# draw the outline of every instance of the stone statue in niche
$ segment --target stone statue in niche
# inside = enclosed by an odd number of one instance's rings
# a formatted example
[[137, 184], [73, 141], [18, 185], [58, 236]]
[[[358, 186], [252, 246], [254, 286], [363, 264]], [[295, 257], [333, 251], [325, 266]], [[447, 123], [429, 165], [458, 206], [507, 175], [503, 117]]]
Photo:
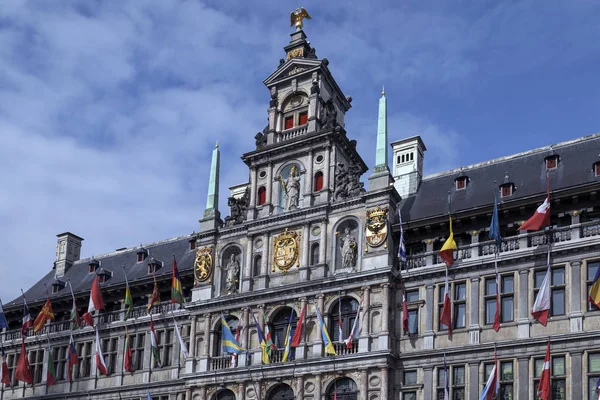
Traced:
[[350, 228], [346, 226], [342, 237], [339, 232], [335, 232], [340, 242], [342, 259], [342, 268], [353, 268], [356, 266], [357, 252], [358, 247], [356, 238], [352, 236]]
[[298, 171], [296, 165], [292, 165], [288, 176], [286, 180], [281, 176], [279, 177], [283, 192], [284, 192], [285, 204], [285, 210], [287, 211], [297, 209], [299, 204], [300, 184], [300, 179]]
[[364, 183], [360, 182], [361, 167], [358, 165], [350, 166], [346, 167], [344, 163], [339, 162], [335, 169], [335, 187], [333, 197], [334, 201], [340, 201], [357, 196], [365, 192]]
[[248, 207], [249, 203], [249, 189], [247, 188], [243, 196], [239, 199], [232, 196], [228, 198], [228, 205], [230, 208], [230, 215], [226, 217], [224, 221], [226, 226], [232, 226], [237, 225], [243, 223], [246, 219], [246, 211]]
[[227, 272], [226, 279], [225, 278], [226, 287], [228, 294], [232, 294], [237, 292], [238, 285], [239, 279], [240, 266], [236, 254], [231, 254], [229, 262], [226, 267], [219, 267]]
[[326, 102], [324, 106], [323, 129], [330, 129], [335, 127], [338, 125], [337, 118], [337, 111], [331, 99]]

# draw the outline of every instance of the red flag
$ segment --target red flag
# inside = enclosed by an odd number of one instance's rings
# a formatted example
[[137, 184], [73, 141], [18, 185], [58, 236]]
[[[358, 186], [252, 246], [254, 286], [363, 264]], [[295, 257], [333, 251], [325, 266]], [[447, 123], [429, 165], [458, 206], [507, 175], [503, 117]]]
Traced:
[[97, 274], [94, 278], [91, 288], [89, 303], [87, 312], [83, 315], [83, 319], [89, 324], [87, 325], [93, 326], [93, 318], [91, 313], [96, 310], [104, 310], [104, 304], [99, 282], [98, 283], [98, 278]]
[[540, 400], [551, 400], [551, 382], [550, 362], [550, 341], [548, 341], [547, 346], [545, 358], [541, 375], [537, 390], [537, 395]]
[[440, 316], [440, 323], [448, 327], [450, 337], [452, 334], [452, 328], [451, 307], [449, 294], [448, 273], [447, 268], [446, 271], [445, 289], [444, 296], [444, 301], [441, 315]]
[[404, 287], [402, 287], [402, 298], [403, 302], [402, 306], [403, 318], [402, 324], [403, 322], [403, 329], [406, 334], [410, 334], [409, 327], [408, 309], [406, 300]]
[[150, 314], [153, 306], [155, 304], [160, 303], [160, 294], [158, 290], [157, 283], [154, 275], [153, 273], [154, 282], [154, 286], [153, 291], [148, 303], [147, 309], [147, 313]]
[[306, 305], [303, 306], [301, 313], [298, 322], [297, 321], [296, 329], [292, 338], [291, 346], [293, 347], [297, 347], [300, 343], [302, 341], [303, 325], [304, 320], [306, 311]]
[[34, 333], [39, 332], [44, 326], [48, 320], [54, 319], [54, 314], [52, 308], [51, 302], [48, 296], [46, 303], [42, 308], [40, 312], [34, 321]]
[[497, 271], [496, 272], [496, 278], [495, 276], [496, 282], [496, 309], [494, 318], [493, 329], [497, 332], [499, 331], [501, 323], [500, 314], [500, 292], [499, 279]]
[[132, 373], [134, 372], [133, 364], [132, 362], [133, 356], [131, 347], [130, 338], [129, 334], [126, 331], [125, 348], [125, 352], [124, 367], [125, 371]]
[[550, 225], [550, 187], [548, 177], [547, 180], [547, 196], [544, 201], [536, 210], [533, 216], [522, 224], [517, 230], [538, 230], [542, 228]]
[[546, 274], [537, 294], [531, 313], [532, 316], [537, 320], [544, 326], [546, 326], [549, 315], [550, 307], [551, 303], [550, 294], [550, 281], [551, 277], [550, 260], [550, 248], [548, 248], [547, 267]]
[[31, 384], [33, 384], [33, 378], [30, 371], [29, 366], [27, 353], [25, 345], [25, 339], [22, 337], [21, 353], [20, 353], [17, 365], [15, 372], [15, 378], [19, 381]]
[[67, 358], [68, 363], [67, 366], [68, 377], [70, 382], [72, 382], [73, 381], [72, 376], [72, 369], [73, 365], [78, 364], [79, 360], [78, 359], [78, 355], [76, 349], [75, 343], [73, 339], [73, 336], [71, 335], [68, 349]]
[[100, 340], [97, 328], [96, 326], [96, 344], [95, 348], [96, 356], [96, 366], [98, 371], [103, 374], [103, 375], [108, 376], [108, 371], [103, 355], [101, 347]]
[[11, 386], [11, 382], [9, 370], [6, 359], [6, 355], [3, 347], [1, 351], [2, 359], [2, 374], [0, 383]]

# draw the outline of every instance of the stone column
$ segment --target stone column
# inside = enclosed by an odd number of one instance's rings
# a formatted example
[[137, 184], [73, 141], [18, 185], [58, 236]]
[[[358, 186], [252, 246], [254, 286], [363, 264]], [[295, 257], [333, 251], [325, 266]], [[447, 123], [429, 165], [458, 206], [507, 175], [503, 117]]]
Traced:
[[268, 164], [266, 180], [266, 204], [270, 204], [270, 210], [268, 211], [272, 211], [273, 207], [273, 167], [272, 162], [269, 162]]
[[245, 383], [243, 382], [239, 382], [238, 385], [238, 393], [237, 400], [244, 400], [245, 398]]
[[363, 323], [363, 326], [358, 328], [360, 332], [359, 337], [359, 352], [364, 353], [369, 352], [370, 348], [369, 344], [370, 324], [370, 286], [365, 286], [361, 288], [363, 292], [363, 308], [361, 314], [361, 318], [358, 323]]
[[480, 335], [479, 312], [480, 307], [479, 304], [479, 297], [480, 277], [475, 277], [471, 279], [470, 295], [468, 300], [470, 303], [469, 307], [470, 311], [469, 316], [470, 321], [469, 324], [469, 336], [470, 344], [479, 344], [480, 340]]
[[[250, 196], [249, 207], [252, 208], [256, 206], [257, 186], [257, 172], [255, 167], [251, 167], [250, 172]], [[248, 219], [252, 219], [254, 218], [250, 218]]]
[[423, 398], [426, 399], [433, 399], [433, 368], [431, 367], [425, 367], [424, 370], [424, 375]]
[[329, 144], [325, 147], [324, 162], [324, 168], [323, 187], [327, 194], [328, 197], [329, 195], [329, 191], [331, 190], [330, 185], [331, 161], [330, 163], [331, 153], [331, 145]]
[[260, 274], [256, 281], [257, 289], [264, 289], [267, 287], [268, 271], [268, 266], [270, 254], [270, 243], [269, 238], [271, 234], [267, 233], [262, 237], [263, 245], [263, 250], [262, 254], [261, 263]]
[[[304, 194], [306, 199], [310, 199], [312, 195], [314, 183], [313, 180], [313, 151], [309, 150], [307, 154], [307, 165], [305, 179], [305, 183]], [[313, 202], [308, 203], [304, 205], [309, 205]]]
[[322, 377], [320, 374], [316, 374], [315, 377], [315, 393], [313, 399], [316, 400], [321, 400], [322, 392]]
[[[305, 359], [305, 355], [307, 346], [305, 339], [306, 335], [306, 331], [305, 327], [306, 323], [306, 316], [308, 313], [308, 309], [305, 314], [304, 325], [303, 327], [297, 327], [297, 329], [303, 329], [303, 334], [299, 346], [296, 347], [295, 354], [295, 359], [300, 360]], [[307, 297], [300, 297], [300, 313], [307, 305]]]
[[[242, 310], [242, 320], [239, 322], [242, 324], [241, 331], [241, 337], [240, 339], [242, 348], [248, 349], [249, 329], [249, 311], [247, 307], [242, 307], [241, 312]], [[248, 353], [246, 352], [241, 352], [237, 357], [237, 367], [244, 367], [247, 365], [247, 361]]]
[[571, 283], [571, 302], [570, 300], [571, 312], [569, 313], [570, 327], [570, 332], [581, 332], [583, 323], [583, 314], [581, 308], [582, 301], [581, 294], [581, 261], [574, 261], [570, 263]]
[[435, 285], [430, 284], [426, 286], [426, 297], [425, 306], [426, 310], [425, 317], [425, 329], [423, 347], [425, 349], [434, 349], [434, 333], [433, 329], [434, 311], [436, 306], [434, 296], [434, 291]]
[[210, 335], [211, 315], [208, 313], [204, 315], [204, 356], [200, 357], [199, 362], [199, 372], [203, 372], [208, 371], [208, 366], [210, 354], [210, 344], [211, 340]]
[[252, 272], [253, 250], [253, 237], [248, 235], [248, 240], [247, 244], [245, 265], [243, 271], [244, 271], [242, 279], [242, 291], [247, 292], [251, 290], [252, 286]]
[[529, 399], [529, 389], [530, 385], [529, 376], [529, 357], [524, 357], [522, 358], [518, 358], [518, 379], [516, 380], [517, 386], [517, 395], [514, 397], [517, 399]]
[[187, 389], [186, 390], [186, 400], [191, 400], [192, 398], [192, 390], [193, 389], [189, 388]]
[[518, 319], [517, 323], [518, 327], [518, 338], [529, 338], [530, 334], [529, 309], [529, 294], [528, 290], [529, 280], [529, 269], [524, 269], [519, 271], [519, 293], [518, 300], [519, 304], [518, 309]]
[[304, 282], [304, 281], [308, 280], [309, 255], [310, 251], [309, 246], [310, 230], [309, 232], [310, 224], [306, 223], [303, 228], [302, 238], [300, 238], [302, 245], [301, 263], [300, 272], [300, 281]]
[[381, 366], [381, 385], [380, 398], [383, 399], [389, 399], [389, 394], [388, 396], [389, 388], [389, 374], [387, 366]]
[[326, 260], [327, 252], [327, 220], [323, 219], [321, 222], [320, 242], [319, 253], [319, 262], [320, 264], [324, 264], [328, 261]]
[[360, 373], [360, 380], [359, 389], [360, 393], [359, 400], [368, 400], [368, 370], [367, 368], [359, 369]]
[[191, 317], [190, 328], [190, 345], [189, 352], [190, 358], [187, 359], [185, 365], [185, 370], [187, 374], [194, 373], [194, 364], [196, 356], [196, 332], [197, 318], [195, 315]]
[[[471, 363], [468, 365], [469, 369], [468, 394], [468, 399], [475, 399], [475, 400], [479, 399], [479, 392], [480, 388], [479, 381], [479, 363]], [[484, 376], [484, 380], [488, 379]], [[500, 376], [500, 371], [497, 375]]]
[[424, 241], [424, 243], [426, 247], [426, 266], [430, 266], [434, 264], [433, 259], [433, 239], [429, 239]]
[[299, 400], [304, 400], [304, 377], [303, 375], [299, 375], [297, 378], [296, 395], [296, 399]]
[[[313, 352], [313, 358], [319, 358], [323, 356], [323, 344], [321, 326], [317, 318], [316, 325], [317, 329], [317, 333], [316, 338], [313, 344], [312, 354]], [[325, 317], [323, 314], [323, 305], [324, 301], [323, 294], [319, 294], [316, 296], [317, 300], [317, 305], [322, 315], [324, 319]]]
[[[578, 352], [572, 352], [571, 355], [571, 366], [570, 371], [573, 373], [569, 374], [571, 378], [571, 392], [569, 398], [572, 399], [583, 399], [583, 393], [582, 386], [583, 388], [582, 367], [582, 354]], [[567, 387], [569, 386], [567, 382]]]
[[378, 346], [379, 350], [389, 350], [389, 327], [390, 293], [390, 283], [385, 283], [381, 285], [382, 289], [382, 298], [383, 296], [381, 317], [382, 323], [381, 330], [379, 335]]

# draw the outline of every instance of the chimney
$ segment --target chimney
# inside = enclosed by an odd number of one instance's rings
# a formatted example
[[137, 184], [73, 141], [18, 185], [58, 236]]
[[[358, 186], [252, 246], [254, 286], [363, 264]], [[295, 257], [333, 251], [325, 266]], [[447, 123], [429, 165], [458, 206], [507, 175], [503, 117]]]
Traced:
[[81, 244], [84, 239], [70, 232], [66, 232], [57, 235], [58, 238], [56, 248], [55, 275], [56, 278], [64, 276], [73, 263], [80, 259]]

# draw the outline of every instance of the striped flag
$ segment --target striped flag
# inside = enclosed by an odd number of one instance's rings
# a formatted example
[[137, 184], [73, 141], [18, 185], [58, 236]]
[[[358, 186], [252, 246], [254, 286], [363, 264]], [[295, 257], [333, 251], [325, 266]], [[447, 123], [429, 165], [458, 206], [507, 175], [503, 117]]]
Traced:
[[157, 284], [155, 276], [153, 271], [154, 286], [152, 294], [150, 298], [149, 299], [147, 309], [147, 313], [150, 314], [152, 309], [153, 305], [156, 304], [160, 303], [160, 293], [159, 293]]
[[155, 332], [152, 317], [150, 320], [150, 330], [151, 348], [152, 354], [154, 358], [155, 363], [159, 368], [163, 366], [162, 365], [158, 348], [156, 335]]
[[33, 384], [33, 379], [30, 368], [28, 360], [28, 355], [26, 349], [25, 342], [25, 338], [22, 336], [21, 352], [19, 356], [16, 368], [14, 374], [15, 379], [22, 382], [26, 383]]
[[182, 307], [185, 301], [182, 290], [182, 285], [181, 280], [178, 273], [177, 263], [174, 255], [173, 258], [173, 264], [172, 279], [171, 302], [180, 304]]
[[173, 317], [174, 321], [175, 329], [176, 333], [180, 346], [180, 348], [185, 358], [189, 358], [189, 353], [186, 345], [182, 338], [180, 330], [175, 319]]
[[72, 299], [72, 303], [71, 316], [71, 321], [73, 324], [73, 329], [77, 329], [83, 327], [82, 325], [80, 316], [77, 308], [76, 301], [73, 291], [71, 282], [69, 280], [70, 293], [71, 291]]
[[550, 359], [550, 340], [548, 340], [545, 358], [542, 371], [540, 376], [540, 380], [538, 384], [537, 393], [536, 393], [540, 400], [551, 400], [551, 382]]
[[23, 336], [25, 336], [27, 332], [28, 329], [33, 326], [33, 321], [32, 321], [30, 312], [24, 295], [23, 296], [23, 312], [22, 327], [21, 331]]
[[356, 330], [357, 323], [359, 319], [360, 312], [362, 305], [362, 298], [361, 301], [359, 305], [351, 331], [348, 338], [343, 341], [346, 345], [348, 349], [352, 349], [353, 345], [354, 334]]
[[282, 358], [282, 362], [288, 361], [291, 357], [291, 352], [292, 332], [292, 328], [293, 312], [294, 314], [293, 308], [290, 313], [290, 314], [286, 335], [284, 349], [284, 354]]
[[546, 274], [537, 294], [531, 313], [532, 316], [537, 320], [544, 326], [546, 326], [549, 315], [551, 299], [550, 298], [550, 281], [551, 277], [550, 258], [550, 246], [548, 246], [547, 265], [547, 269]]
[[96, 328], [96, 340], [95, 344], [96, 360], [96, 364], [97, 370], [101, 373], [106, 376], [108, 376], [108, 371], [102, 351], [101, 346], [99, 335], [97, 327]]
[[320, 312], [317, 305], [313, 302], [316, 310], [317, 316], [320, 326], [322, 337], [323, 343], [324, 341], [325, 353], [328, 354], [337, 355], [337, 354], [328, 333], [327, 328]]
[[54, 315], [50, 299], [48, 294], [47, 300], [37, 316], [34, 321], [34, 333], [38, 332], [43, 328], [47, 321], [54, 319]]
[[255, 326], [257, 330], [258, 341], [262, 351], [261, 358], [263, 364], [270, 364], [270, 354], [267, 350], [266, 340], [254, 313], [253, 312], [251, 308], [250, 307], [249, 311], [252, 316], [254, 320]]
[[90, 296], [87, 313], [84, 313], [83, 318], [89, 326], [94, 326], [94, 319], [92, 313], [97, 310], [104, 310], [105, 305], [103, 299], [100, 286], [97, 275], [95, 275], [92, 284], [90, 294]]
[[71, 333], [70, 338], [69, 345], [67, 353], [67, 370], [69, 381], [71, 382], [73, 381], [72, 376], [72, 368], [74, 365], [79, 363], [78, 356], [74, 340], [72, 335]]
[[128, 282], [127, 275], [124, 267], [123, 266], [125, 280], [126, 282], [126, 287], [124, 303], [126, 307], [126, 309], [124, 319], [127, 320], [133, 310], [134, 304], [130, 289]]
[[246, 350], [241, 347], [241, 346], [235, 339], [225, 319], [223, 314], [221, 314], [222, 338], [222, 348], [223, 352], [235, 354], [241, 353]]
[[273, 343], [269, 327], [268, 322], [265, 315], [263, 310], [262, 314], [264, 325], [265, 336], [266, 350], [270, 357], [271, 355], [273, 350], [277, 350], [277, 346]]
[[497, 359], [497, 355], [495, 351], [494, 356], [494, 365], [481, 395], [480, 400], [493, 400], [498, 393], [498, 387], [499, 383], [498, 380]]
[[439, 253], [440, 257], [446, 264], [449, 268], [453, 265], [454, 257], [454, 252], [457, 248], [456, 242], [455, 242], [453, 233], [452, 224], [452, 219], [450, 216], [449, 221], [449, 228], [450, 232], [448, 237], [444, 243]]
[[444, 300], [443, 305], [442, 312], [440, 316], [440, 323], [444, 325], [448, 328], [450, 337], [452, 334], [452, 317], [450, 300], [449, 293], [448, 273], [448, 269], [446, 267], [446, 272], [444, 294]]
[[48, 347], [47, 373], [46, 380], [46, 387], [47, 387], [56, 383], [56, 373], [54, 365], [54, 359], [53, 361], [52, 351], [51, 347]]
[[398, 259], [402, 262], [406, 262], [406, 250], [404, 238], [402, 222], [401, 210], [402, 209], [398, 208], [399, 223], [400, 229], [400, 241], [398, 251]]
[[342, 313], [341, 304], [342, 303], [340, 294], [338, 294], [338, 342], [342, 342], [344, 341], [343, 334]]
[[125, 335], [125, 339], [124, 360], [124, 370], [130, 373], [134, 373], [133, 362], [133, 356], [131, 346], [131, 339], [126, 327]]

